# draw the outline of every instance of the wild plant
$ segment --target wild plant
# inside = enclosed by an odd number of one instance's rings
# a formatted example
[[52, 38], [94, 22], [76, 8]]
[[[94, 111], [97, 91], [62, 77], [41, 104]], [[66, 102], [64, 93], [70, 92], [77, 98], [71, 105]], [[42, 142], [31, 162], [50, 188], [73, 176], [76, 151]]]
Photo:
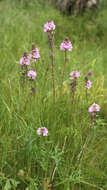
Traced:
[[[56, 27], [53, 21], [48, 21], [44, 26], [44, 31], [47, 35], [49, 46], [50, 63], [48, 65], [48, 72], [51, 65], [52, 71], [50, 74], [52, 81], [52, 86], [49, 90], [51, 93], [43, 100], [39, 100], [42, 104], [35, 105], [42, 110], [41, 114], [44, 119], [42, 122], [44, 126], [40, 127], [41, 125], [37, 123], [38, 127], [37, 132], [32, 136], [31, 134], [31, 144], [27, 146], [28, 148], [28, 152], [29, 161], [31, 164], [29, 174], [37, 172], [37, 176], [35, 188], [40, 188], [42, 187], [52, 189], [55, 187], [61, 187], [64, 182], [68, 182], [70, 188], [75, 186], [73, 182], [67, 174], [66, 176], [62, 175], [61, 180], [59, 177], [60, 183], [58, 180], [58, 175], [61, 176], [61, 164], [66, 166], [67, 159], [65, 158], [71, 156], [72, 158], [68, 163], [72, 165], [74, 161], [75, 154], [69, 148], [69, 153], [66, 151], [69, 140], [69, 133], [73, 134], [77, 133], [75, 127], [75, 122], [77, 119], [76, 113], [77, 114], [79, 110], [77, 110], [77, 105], [86, 112], [86, 116], [89, 111], [90, 115], [90, 122], [88, 121], [87, 127], [88, 133], [83, 141], [80, 147], [78, 144], [76, 151], [77, 151], [73, 171], [75, 174], [77, 171], [78, 175], [72, 174], [71, 176], [71, 172], [73, 165], [70, 169], [65, 168], [70, 176], [74, 177], [74, 181], [81, 181], [82, 177], [78, 172], [80, 171], [78, 167], [80, 163], [83, 158], [83, 155], [87, 154], [88, 144], [91, 138], [91, 131], [93, 130], [96, 119], [96, 114], [100, 109], [99, 105], [93, 103], [89, 110], [83, 107], [84, 104], [82, 102], [85, 97], [78, 103], [78, 98], [85, 95], [80, 89], [79, 95], [78, 97], [78, 91], [80, 87], [78, 84], [81, 77], [82, 72], [76, 71], [72, 71], [69, 78], [67, 78], [67, 81], [70, 79], [70, 89], [71, 90], [67, 89], [67, 94], [68, 102], [65, 103], [65, 97], [62, 97], [62, 93], [57, 94], [58, 90], [60, 90], [60, 86], [56, 86], [55, 81], [55, 75], [54, 52], [53, 47], [54, 49], [54, 31]], [[34, 95], [35, 99], [37, 97], [41, 98], [38, 93], [38, 85], [35, 89], [35, 82], [34, 84], [35, 78], [37, 81], [38, 76], [38, 72], [36, 66], [35, 67], [36, 70], [34, 70], [34, 64], [36, 65], [37, 60], [40, 56], [38, 48], [37, 49], [33, 43], [30, 54], [24, 53], [23, 59], [22, 57], [20, 61], [23, 70], [24, 67], [24, 74], [22, 78], [25, 83], [25, 75], [29, 81], [30, 87], [30, 93]], [[60, 50], [64, 51], [65, 55], [64, 60], [64, 68], [62, 69], [61, 82], [63, 84], [65, 78], [67, 61], [67, 52], [72, 50], [72, 45], [68, 37], [60, 44]], [[49, 126], [49, 122], [54, 110], [54, 117], [52, 122], [58, 122], [57, 118], [59, 121], [61, 116], [61, 123], [65, 118], [67, 125], [63, 130], [63, 125], [59, 129], [57, 135], [61, 139], [55, 138], [56, 142], [52, 143], [52, 132], [55, 137], [54, 125], [52, 130]], [[88, 76], [93, 74], [90, 70], [85, 77], [86, 98], [88, 99], [87, 106], [89, 106], [91, 99], [88, 95], [87, 89], [90, 89], [92, 85], [91, 81], [90, 81]], [[59, 108], [63, 109], [67, 108], [65, 117], [62, 113]], [[52, 96], [53, 101], [50, 104], [50, 96]], [[76, 108], [73, 110], [68, 108], [72, 106]], [[64, 89], [64, 85], [62, 85], [62, 92]], [[75, 142], [73, 135], [71, 135], [74, 142]], [[53, 104], [56, 106], [52, 109]], [[45, 93], [42, 97], [46, 97]], [[73, 112], [73, 116], [71, 113], [68, 112]], [[72, 123], [71, 120], [71, 114], [72, 116]], [[36, 88], [36, 94], [34, 92]], [[59, 99], [61, 99], [61, 105]], [[26, 102], [28, 104], [32, 102]], [[81, 139], [83, 134], [81, 133]], [[78, 142], [81, 142], [80, 138]], [[82, 118], [82, 114], [80, 111], [81, 116]], [[45, 74], [47, 72], [47, 68], [46, 70]], [[38, 115], [39, 110], [37, 110]], [[69, 83], [67, 82], [66, 85]], [[46, 86], [43, 87], [46, 88]], [[35, 136], [38, 135], [38, 137]]]

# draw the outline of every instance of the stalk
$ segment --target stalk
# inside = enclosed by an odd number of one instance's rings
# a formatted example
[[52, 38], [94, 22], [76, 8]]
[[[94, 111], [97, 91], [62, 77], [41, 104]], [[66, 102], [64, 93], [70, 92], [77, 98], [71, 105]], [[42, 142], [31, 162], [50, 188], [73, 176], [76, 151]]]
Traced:
[[91, 137], [91, 131], [94, 125], [94, 123], [96, 119], [96, 112], [92, 112], [91, 114], [90, 112], [90, 120], [91, 118], [90, 126], [90, 130], [88, 134], [88, 136], [82, 148], [82, 149], [79, 154], [77, 158], [78, 162], [82, 156], [83, 153], [86, 149]]
[[75, 93], [76, 93], [77, 80], [75, 77], [71, 83], [70, 82], [71, 88], [72, 100], [72, 104], [74, 104]]
[[54, 40], [54, 34], [51, 30], [49, 33], [48, 31], [48, 37], [50, 52], [50, 62], [52, 69], [52, 74], [51, 72], [52, 78], [52, 83], [53, 97], [53, 105], [55, 102], [55, 75], [54, 68], [55, 70], [54, 65], [54, 50], [53, 52], [54, 42], [53, 44]]
[[67, 50], [65, 49], [64, 64], [64, 67], [62, 75], [62, 83], [63, 85], [64, 77], [66, 70], [67, 58]]
[[[51, 183], [53, 183], [53, 182], [55, 175], [57, 167], [56, 164], [53, 170], [51, 179]], [[65, 136], [64, 141], [64, 143], [62, 147], [62, 151], [63, 153], [65, 148], [67, 137], [67, 136]]]
[[[87, 86], [85, 92], [86, 96], [86, 100], [88, 100], [88, 95]], [[85, 87], [87, 85], [88, 77], [87, 75], [85, 78]]]

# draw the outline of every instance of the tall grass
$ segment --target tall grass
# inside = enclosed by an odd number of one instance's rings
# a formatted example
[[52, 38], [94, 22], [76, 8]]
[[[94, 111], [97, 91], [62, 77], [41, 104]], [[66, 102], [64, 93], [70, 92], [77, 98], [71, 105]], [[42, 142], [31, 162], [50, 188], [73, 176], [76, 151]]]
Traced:
[[[0, 1], [0, 42], [1, 46], [0, 57], [0, 142], [0, 189], [7, 190], [11, 189], [30, 190], [37, 190], [41, 189], [46, 190], [63, 190], [91, 190], [98, 189], [107, 190], [107, 156], [106, 136], [107, 132], [106, 125], [107, 112], [106, 91], [106, 87], [107, 83], [104, 77], [106, 74], [106, 62], [107, 58], [106, 51], [106, 27], [105, 22], [107, 15], [105, 7], [99, 10], [99, 13], [87, 14], [78, 18], [74, 16], [69, 17], [62, 15], [49, 4], [44, 3], [41, 1], [21, 1], [21, 4], [17, 1], [12, 2], [8, 0]], [[19, 60], [25, 50], [30, 52], [32, 42], [36, 44], [40, 51], [41, 59], [37, 63], [37, 78], [35, 81], [36, 94], [32, 95], [29, 94], [29, 80], [23, 89], [20, 82], [20, 71]], [[51, 70], [49, 70], [45, 76], [49, 60], [49, 52], [47, 39], [43, 30], [43, 25], [48, 20], [54, 20], [56, 25], [54, 54], [55, 62], [55, 78], [56, 90], [55, 88], [56, 101], [54, 107], [52, 101], [52, 87]], [[73, 51], [68, 56], [69, 61], [67, 64], [62, 91], [60, 87], [62, 73], [64, 66], [64, 53], [59, 50], [60, 43], [67, 35], [73, 43]], [[69, 73], [74, 70], [79, 70], [81, 73], [78, 83], [75, 99], [75, 102], [72, 106], [71, 99], [71, 93], [69, 83]], [[89, 106], [95, 102], [101, 106], [101, 110], [95, 123], [94, 127], [90, 130], [90, 117], [88, 111]], [[87, 101], [85, 96], [84, 77], [89, 70], [93, 71], [91, 78], [93, 84]], [[46, 126], [49, 132], [47, 137], [38, 136], [36, 132], [40, 126]], [[87, 142], [86, 149], [82, 148], [85, 142]], [[90, 138], [87, 137], [90, 133]], [[82, 153], [79, 159], [80, 152]]]

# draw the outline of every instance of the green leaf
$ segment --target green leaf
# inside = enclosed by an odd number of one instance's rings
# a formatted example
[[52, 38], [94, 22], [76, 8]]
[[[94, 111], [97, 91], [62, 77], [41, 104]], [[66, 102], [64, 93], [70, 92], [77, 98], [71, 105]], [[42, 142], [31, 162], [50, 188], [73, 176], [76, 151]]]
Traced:
[[11, 185], [9, 178], [6, 182], [4, 189], [5, 190], [10, 190], [12, 186]]
[[11, 179], [11, 184], [12, 182], [13, 187], [17, 187], [17, 186], [20, 182], [17, 181], [13, 179]]

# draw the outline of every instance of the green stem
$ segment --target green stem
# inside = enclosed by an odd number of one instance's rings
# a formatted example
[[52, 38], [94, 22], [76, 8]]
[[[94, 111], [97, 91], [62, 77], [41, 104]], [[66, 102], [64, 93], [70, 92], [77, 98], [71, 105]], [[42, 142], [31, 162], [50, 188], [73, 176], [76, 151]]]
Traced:
[[49, 44], [50, 42], [49, 46], [50, 44], [50, 58], [52, 69], [52, 82], [53, 96], [53, 105], [55, 102], [55, 79], [54, 66], [54, 56], [53, 45], [54, 47], [53, 42], [53, 37], [54, 37], [52, 33], [50, 33]]
[[64, 67], [62, 75], [62, 83], [63, 85], [64, 77], [66, 70], [67, 58], [67, 50], [65, 50], [64, 65]]

